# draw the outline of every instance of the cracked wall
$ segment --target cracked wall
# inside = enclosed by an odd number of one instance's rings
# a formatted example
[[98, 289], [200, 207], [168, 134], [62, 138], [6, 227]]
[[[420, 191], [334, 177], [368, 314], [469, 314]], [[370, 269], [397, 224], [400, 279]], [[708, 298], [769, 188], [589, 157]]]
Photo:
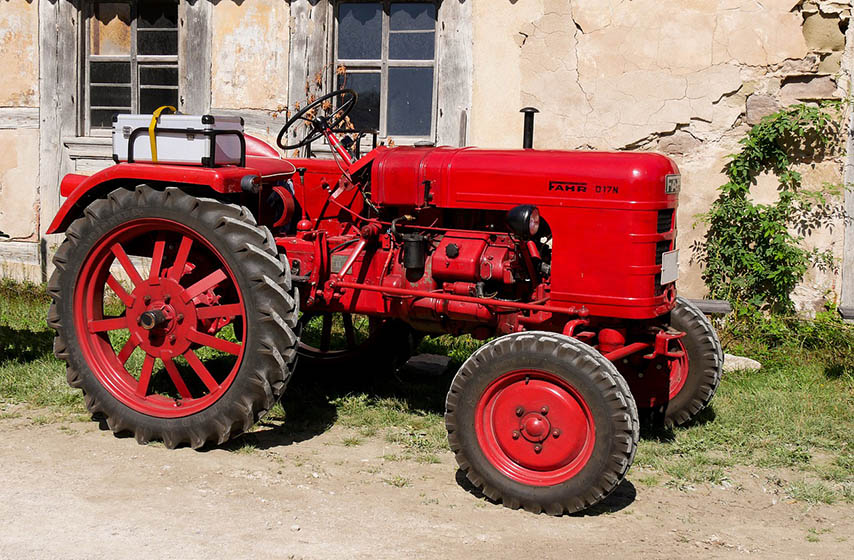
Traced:
[[236, 2], [232, 0], [223, 0], [215, 5], [213, 10], [212, 81], [212, 106], [217, 108], [274, 110], [278, 105], [287, 105], [289, 23], [290, 11], [288, 3], [282, 0], [258, 0], [251, 2]]
[[[521, 139], [521, 106], [539, 107], [535, 136], [535, 148], [652, 149], [674, 157], [684, 176], [679, 212], [680, 291], [696, 298], [706, 293], [698, 265], [690, 263], [690, 244], [704, 235], [702, 226], [694, 226], [695, 216], [708, 209], [725, 179], [722, 173], [728, 155], [738, 149], [738, 140], [762, 117], [790, 104], [843, 97], [848, 80], [841, 68], [850, 3], [837, 1], [759, 0], [511, 0], [474, 4], [474, 100], [471, 137], [475, 146], [518, 147]], [[801, 308], [819, 307], [826, 294], [838, 293], [839, 275], [811, 271], [795, 294]], [[820, 189], [824, 182], [841, 183], [841, 159], [805, 166], [805, 185]], [[832, 232], [820, 232], [807, 240], [810, 246], [832, 247], [841, 260], [842, 228], [838, 223]], [[773, 177], [761, 180], [759, 190], [776, 194]]]
[[0, 74], [3, 78], [0, 82], [0, 107], [38, 107], [38, 4], [29, 0], [2, 0], [0, 12]]

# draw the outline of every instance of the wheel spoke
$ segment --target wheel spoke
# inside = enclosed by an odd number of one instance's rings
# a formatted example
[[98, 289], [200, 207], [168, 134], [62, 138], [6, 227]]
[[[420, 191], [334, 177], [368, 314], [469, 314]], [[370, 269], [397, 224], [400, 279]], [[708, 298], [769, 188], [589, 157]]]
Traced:
[[160, 275], [166, 242], [161, 236], [155, 243], [153, 252], [149, 277], [149, 282], [156, 282]]
[[97, 320], [91, 320], [89, 323], [89, 328], [90, 332], [94, 333], [117, 330], [128, 328], [127, 319], [124, 315], [121, 317], [116, 317]]
[[134, 297], [125, 290], [114, 276], [110, 274], [107, 279], [107, 284], [110, 288], [122, 302], [127, 307], [131, 307], [134, 302]]
[[185, 358], [195, 372], [205, 385], [210, 392], [213, 392], [219, 388], [219, 385], [201, 361], [192, 350], [188, 350], [184, 355]]
[[348, 313], [343, 313], [342, 317], [344, 325], [346, 339], [348, 348], [352, 349], [356, 347], [356, 342], [355, 333], [352, 320], [352, 315]]
[[332, 320], [332, 316], [329, 312], [323, 315], [323, 319], [321, 337], [321, 344], [320, 349], [323, 353], [329, 350], [331, 340]]
[[121, 364], [124, 365], [138, 345], [138, 344], [132, 335], [125, 344], [119, 353], [118, 358]]
[[196, 314], [198, 319], [209, 319], [225, 317], [243, 316], [242, 306], [238, 303], [233, 304], [220, 305], [204, 307], [200, 307], [196, 309]]
[[184, 274], [184, 270], [193, 242], [192, 238], [184, 236], [181, 240], [176, 256], [175, 261], [169, 275], [172, 280], [179, 281]]
[[217, 269], [189, 287], [184, 292], [185, 301], [191, 300], [200, 294], [214, 287], [227, 278], [227, 275], [221, 269]]
[[233, 355], [239, 355], [242, 345], [228, 341], [191, 329], [187, 334], [187, 339], [195, 343], [210, 347]]
[[137, 270], [123, 248], [119, 243], [115, 243], [111, 248], [111, 251], [115, 256], [134, 285], [135, 286], [140, 285], [143, 281]]
[[141, 397], [145, 397], [147, 394], [155, 361], [154, 355], [146, 354], [143, 364], [138, 383], [136, 391], [136, 394]]
[[188, 388], [176, 366], [171, 358], [163, 360], [165, 368], [174, 386], [181, 396], [182, 398], [186, 399], [193, 398]]

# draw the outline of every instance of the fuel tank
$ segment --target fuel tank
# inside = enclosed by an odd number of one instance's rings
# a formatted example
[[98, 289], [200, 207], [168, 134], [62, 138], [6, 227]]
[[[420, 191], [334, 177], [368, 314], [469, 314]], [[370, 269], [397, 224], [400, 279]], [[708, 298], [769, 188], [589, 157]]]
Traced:
[[[672, 160], [660, 154], [640, 152], [551, 151], [529, 150], [486, 150], [470, 148], [414, 148], [402, 147], [378, 151], [372, 161], [372, 199], [379, 205], [413, 208], [429, 205], [449, 209], [481, 209], [508, 210], [519, 204], [536, 204], [552, 235], [551, 299], [557, 303], [584, 305], [595, 315], [641, 319], [658, 316], [672, 308], [675, 291], [672, 281], [662, 285], [662, 259], [675, 248], [675, 219], [680, 182], [678, 168]], [[672, 253], [667, 258], [673, 268]]]

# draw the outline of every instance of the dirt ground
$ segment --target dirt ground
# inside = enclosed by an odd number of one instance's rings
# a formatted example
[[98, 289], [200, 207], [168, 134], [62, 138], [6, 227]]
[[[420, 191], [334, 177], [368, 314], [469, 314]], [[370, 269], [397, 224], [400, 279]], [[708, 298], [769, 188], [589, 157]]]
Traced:
[[382, 459], [401, 450], [379, 437], [366, 439], [359, 445], [343, 445], [350, 433], [339, 426], [301, 441], [294, 441], [279, 428], [258, 432], [258, 448], [246, 451], [167, 449], [159, 445], [140, 446], [131, 438], [116, 438], [93, 422], [33, 423], [34, 413], [23, 410], [21, 416], [0, 421], [0, 559], [232, 558], [490, 558], [566, 558], [570, 557], [709, 558], [749, 556], [783, 558], [850, 558], [854, 526], [854, 506], [814, 506], [786, 501], [764, 473], [736, 472], [731, 486], [684, 489], [643, 485], [638, 481], [651, 473], [632, 468], [626, 482], [593, 514], [556, 518], [505, 509], [475, 494], [458, 472], [451, 453], [444, 453], [436, 464]]

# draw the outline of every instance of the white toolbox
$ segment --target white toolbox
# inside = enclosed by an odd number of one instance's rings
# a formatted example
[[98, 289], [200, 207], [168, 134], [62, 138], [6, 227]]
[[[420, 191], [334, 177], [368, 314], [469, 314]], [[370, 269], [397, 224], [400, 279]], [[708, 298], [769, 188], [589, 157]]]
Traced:
[[[210, 167], [217, 165], [243, 163], [245, 156], [245, 141], [243, 137], [243, 121], [242, 117], [202, 115], [163, 114], [158, 119], [155, 130], [157, 162], [200, 165]], [[129, 154], [134, 162], [152, 162], [149, 128], [152, 118], [151, 114], [118, 114], [114, 119], [112, 134], [114, 162], [129, 161]]]

